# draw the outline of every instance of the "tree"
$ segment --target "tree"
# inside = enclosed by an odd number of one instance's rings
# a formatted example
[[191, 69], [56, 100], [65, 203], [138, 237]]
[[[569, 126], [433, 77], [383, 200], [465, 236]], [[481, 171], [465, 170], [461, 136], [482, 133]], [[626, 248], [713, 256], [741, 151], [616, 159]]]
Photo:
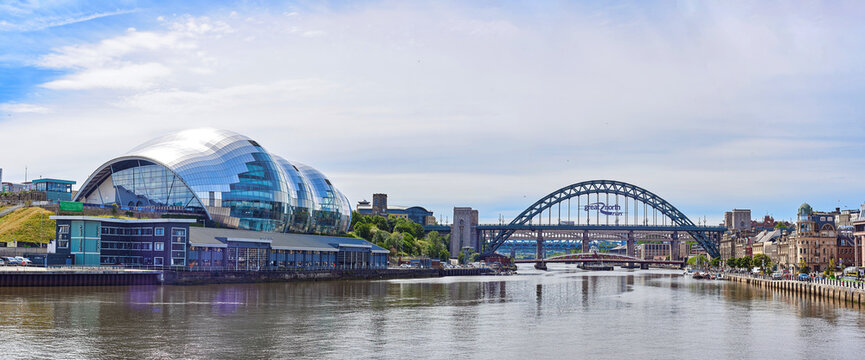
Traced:
[[354, 226], [354, 233], [360, 237], [369, 241], [371, 241], [373, 237], [373, 225], [366, 223], [359, 223]]
[[475, 253], [473, 249], [469, 248], [466, 248], [462, 250], [461, 249], [458, 259], [461, 264], [463, 264], [476, 261], [476, 260], [479, 255], [480, 254]]
[[721, 266], [721, 259], [718, 257], [716, 257], [711, 259], [711, 266], [716, 268]]
[[388, 232], [392, 232], [392, 230], [388, 227], [388, 223], [386, 219], [380, 216], [373, 216], [370, 218], [370, 222], [375, 225], [378, 229], [383, 230]]
[[388, 235], [386, 243], [388, 247], [393, 253], [393, 256], [403, 252], [402, 245], [402, 235], [398, 233], [393, 233]]
[[749, 256], [744, 256], [744, 257], [738, 259], [738, 264], [740, 268], [749, 269], [752, 267], [752, 258]]
[[726, 260], [726, 265], [731, 268], [737, 268], [738, 266], [738, 259], [736, 258], [730, 258]]
[[828, 277], [834, 276], [835, 264], [834, 259], [830, 259], [829, 265], [827, 267], [824, 272], [824, 275]]
[[799, 272], [802, 273], [806, 274], [810, 272], [810, 267], [807, 266], [803, 258], [800, 261], [799, 268]]
[[752, 257], [751, 263], [754, 267], [759, 266], [764, 273], [767, 269], [771, 269], [773, 263], [770, 257], [765, 254], [757, 254]]
[[708, 262], [708, 258], [705, 256], [707, 255], [699, 254], [697, 255], [692, 257], [688, 259], [687, 263], [690, 265], [697, 267], [705, 267]]
[[373, 231], [372, 239], [371, 241], [378, 244], [379, 243], [383, 243], [387, 245], [383, 248], [389, 249], [388, 239], [389, 235], [387, 232], [379, 230], [374, 230], [376, 231]]

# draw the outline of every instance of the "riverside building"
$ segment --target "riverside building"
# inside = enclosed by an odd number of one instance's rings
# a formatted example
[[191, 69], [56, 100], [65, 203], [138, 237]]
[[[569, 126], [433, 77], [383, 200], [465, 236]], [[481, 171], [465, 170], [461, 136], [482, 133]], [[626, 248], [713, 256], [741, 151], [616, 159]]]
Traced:
[[335, 235], [348, 230], [351, 213], [350, 202], [333, 184], [329, 178], [314, 168], [295, 161], [290, 161], [269, 152], [255, 140], [230, 131], [206, 128], [187, 130], [153, 139], [99, 166], [82, 185], [74, 200], [88, 204], [115, 206], [125, 209], [166, 213], [182, 213], [196, 216], [202, 224], [213, 227], [283, 233], [310, 233]]
[[831, 260], [838, 265], [837, 252], [838, 239], [835, 224], [835, 213], [815, 212], [808, 203], [804, 203], [799, 208], [794, 239], [796, 247], [796, 265], [804, 264], [814, 271], [821, 271], [827, 268]]
[[854, 249], [854, 254], [855, 266], [865, 266], [865, 204], [863, 204], [857, 218], [852, 219], [851, 223], [853, 227]]
[[360, 215], [375, 215], [387, 217], [391, 215], [408, 219], [420, 225], [436, 225], [436, 220], [432, 212], [420, 206], [408, 206], [388, 205], [387, 198], [387, 194], [373, 194], [373, 200], [372, 204], [368, 201], [364, 200], [357, 203], [356, 210]]
[[181, 268], [192, 270], [227, 270], [238, 271], [293, 270], [380, 269], [386, 268], [388, 251], [362, 239], [289, 233], [275, 233], [190, 226], [195, 223], [195, 219], [124, 219], [90, 216], [51, 216], [57, 223], [57, 239], [49, 245], [50, 259], [58, 259], [64, 263], [49, 265], [71, 265], [94, 266], [114, 265], [138, 267]]
[[125, 219], [85, 216], [56, 216], [58, 237], [52, 252], [63, 254], [75, 265], [120, 265], [256, 271], [261, 270], [386, 269], [388, 251], [364, 240], [334, 236], [345, 233], [350, 225], [351, 209], [349, 201], [324, 174], [305, 164], [288, 160], [271, 153], [255, 140], [230, 131], [206, 128], [181, 131], [154, 139], [100, 165], [82, 185], [74, 200], [91, 207], [104, 207], [162, 216], [155, 219]]

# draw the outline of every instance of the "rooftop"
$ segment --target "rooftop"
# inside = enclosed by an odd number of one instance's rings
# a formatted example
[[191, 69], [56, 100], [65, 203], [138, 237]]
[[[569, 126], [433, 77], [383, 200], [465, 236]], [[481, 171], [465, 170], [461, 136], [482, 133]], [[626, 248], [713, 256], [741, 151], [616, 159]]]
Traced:
[[239, 230], [220, 228], [202, 228], [194, 227], [190, 229], [189, 243], [194, 246], [221, 247], [226, 247], [229, 241], [254, 242], [270, 243], [271, 248], [279, 250], [324, 251], [333, 252], [338, 251], [339, 247], [359, 247], [370, 248], [373, 253], [386, 253], [390, 252], [363, 239], [292, 233], [274, 233], [246, 230]]
[[64, 180], [49, 178], [39, 178], [41, 179], [37, 179], [30, 181], [33, 183], [49, 183], [72, 184], [76, 184], [76, 182], [74, 181], [68, 180]]
[[55, 220], [69, 220], [92, 221], [97, 221], [113, 223], [138, 224], [155, 223], [195, 223], [196, 219], [155, 218], [157, 219], [127, 219], [110, 217], [96, 216], [79, 216], [57, 215], [53, 215], [48, 218]]

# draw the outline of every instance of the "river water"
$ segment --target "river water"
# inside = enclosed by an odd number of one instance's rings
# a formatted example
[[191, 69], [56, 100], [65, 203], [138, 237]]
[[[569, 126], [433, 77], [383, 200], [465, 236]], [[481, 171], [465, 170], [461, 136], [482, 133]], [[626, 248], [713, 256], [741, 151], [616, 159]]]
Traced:
[[455, 358], [536, 359], [609, 358], [656, 359], [739, 358], [768, 359], [865, 359], [865, 311], [857, 306], [752, 287], [735, 282], [685, 279], [679, 271], [653, 270], [618, 270], [611, 272], [585, 272], [565, 265], [553, 266], [546, 273], [522, 266], [518, 275], [371, 281], [347, 281], [191, 286], [44, 288], [0, 288], [0, 358], [199, 358], [203, 359], [318, 358], [451, 359]]

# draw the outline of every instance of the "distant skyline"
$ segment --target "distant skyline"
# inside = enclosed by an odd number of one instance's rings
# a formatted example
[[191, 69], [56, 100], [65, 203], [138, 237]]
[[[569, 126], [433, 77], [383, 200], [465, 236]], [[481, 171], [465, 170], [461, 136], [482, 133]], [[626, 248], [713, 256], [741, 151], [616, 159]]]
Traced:
[[450, 219], [453, 206], [472, 206], [480, 211], [481, 222], [497, 222], [500, 214], [509, 220], [540, 198], [566, 185], [593, 179], [622, 180], [655, 192], [696, 221], [721, 222], [725, 210], [748, 207], [756, 220], [766, 214], [788, 221], [805, 201], [817, 210], [856, 209], [865, 201], [865, 23], [865, 4], [858, 2], [646, 2], [463, 2], [335, 1], [331, 2], [197, 1], [186, 2], [148, 1], [83, 2], [59, 1], [0, 3], [0, 163], [4, 181], [23, 182], [26, 165], [31, 179], [41, 176], [83, 181], [101, 164], [156, 136], [188, 128], [213, 127], [231, 130], [257, 140], [271, 152], [308, 163], [323, 171], [355, 204], [377, 192], [389, 193], [389, 204], [423, 206]]

